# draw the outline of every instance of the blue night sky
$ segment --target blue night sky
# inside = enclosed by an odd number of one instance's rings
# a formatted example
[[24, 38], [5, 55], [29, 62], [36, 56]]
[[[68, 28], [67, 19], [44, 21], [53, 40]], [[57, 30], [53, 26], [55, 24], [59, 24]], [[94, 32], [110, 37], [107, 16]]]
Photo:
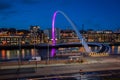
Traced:
[[[84, 29], [104, 30], [115, 30], [120, 28], [120, 0], [0, 0], [0, 28], [4, 27], [5, 28], [10, 28], [25, 29], [29, 29], [29, 26], [33, 25], [37, 25], [41, 27], [41, 29], [44, 29], [51, 28], [52, 24], [52, 18], [53, 14], [56, 10], [60, 10], [67, 14], [72, 21], [76, 24], [78, 29], [82, 29], [82, 24], [84, 24]], [[61, 14], [57, 14], [57, 16], [55, 26], [59, 28], [64, 29], [68, 26], [70, 26], [70, 25], [66, 20]], [[69, 28], [73, 29], [71, 27]]]

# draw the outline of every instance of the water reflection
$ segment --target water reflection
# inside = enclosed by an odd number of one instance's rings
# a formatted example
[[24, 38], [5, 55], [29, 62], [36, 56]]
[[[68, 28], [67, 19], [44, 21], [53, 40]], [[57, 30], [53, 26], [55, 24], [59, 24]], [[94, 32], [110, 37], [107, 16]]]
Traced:
[[[27, 60], [33, 58], [31, 57], [40, 56], [43, 58], [41, 59], [46, 59], [48, 56], [49, 53], [50, 57], [53, 57], [54, 56], [56, 52], [55, 48], [52, 49], [51, 50], [49, 49], [38, 49], [40, 50], [34, 49], [24, 49], [18, 50], [20, 49], [14, 50], [0, 50], [0, 61], [3, 60], [7, 60], [14, 59], [12, 60], [22, 59]], [[120, 46], [111, 46], [111, 54], [120, 54]], [[75, 50], [76, 50], [80, 52], [84, 52], [84, 48], [82, 47], [80, 48], [75, 48]], [[98, 47], [91, 47], [91, 50], [95, 51], [99, 49]], [[70, 50], [70, 52], [74, 51], [74, 49], [72, 51], [72, 47], [71, 50], [70, 49], [71, 48], [67, 48], [67, 50], [62, 48], [63, 49], [59, 51], [61, 51], [65, 50], [66, 51], [69, 49]]]
[[22, 54], [22, 58], [26, 57], [25, 56], [25, 49], [22, 49], [21, 54]]
[[92, 52], [97, 52], [101, 49], [97, 46], [93, 47], [88, 47], [90, 48]]
[[54, 57], [56, 53], [56, 49], [54, 48], [52, 48], [51, 51], [50, 57]]
[[120, 46], [118, 46], [118, 52], [116, 53], [120, 54]]
[[5, 51], [7, 52], [7, 59], [10, 59], [10, 51], [9, 50]]
[[[38, 56], [37, 50], [35, 49], [22, 49], [20, 50], [1, 50], [0, 53], [0, 60], [6, 60], [13, 59], [11, 60], [15, 59], [13, 60], [24, 59], [30, 59], [31, 57]], [[36, 52], [36, 53], [35, 54], [35, 52]]]
[[112, 48], [111, 53], [112, 54], [120, 54], [120, 46], [111, 46], [111, 50]]
[[3, 50], [1, 51], [2, 55], [2, 59], [5, 59], [5, 52], [6, 54], [5, 50]]
[[111, 49], [111, 54], [115, 54], [114, 53], [115, 46], [113, 46], [111, 47], [112, 51]]

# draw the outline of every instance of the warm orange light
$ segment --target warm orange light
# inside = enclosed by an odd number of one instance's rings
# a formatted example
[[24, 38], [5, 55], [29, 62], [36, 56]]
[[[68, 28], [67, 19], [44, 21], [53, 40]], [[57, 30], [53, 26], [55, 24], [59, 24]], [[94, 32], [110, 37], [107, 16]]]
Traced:
[[32, 56], [35, 56], [35, 49], [31, 49], [31, 52]]
[[5, 50], [0, 51], [2, 52], [2, 59], [5, 59], [5, 52], [6, 54]]
[[115, 46], [112, 46], [112, 54], [114, 54], [114, 52]]

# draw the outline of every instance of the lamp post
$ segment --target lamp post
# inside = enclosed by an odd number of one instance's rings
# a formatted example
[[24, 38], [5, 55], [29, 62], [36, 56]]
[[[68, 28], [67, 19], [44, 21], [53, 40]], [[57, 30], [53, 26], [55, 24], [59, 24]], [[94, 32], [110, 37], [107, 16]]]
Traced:
[[21, 62], [21, 36], [19, 39], [19, 65]]
[[82, 76], [83, 74], [82, 69], [80, 69], [80, 80], [82, 80]]
[[37, 70], [37, 64], [36, 51], [36, 47], [35, 49], [36, 43], [36, 38], [37, 34], [36, 34], [38, 29], [35, 25], [33, 28], [33, 30], [34, 42], [34, 48], [35, 60], [36, 69], [34, 70]]
[[47, 58], [47, 63], [49, 63], [49, 37], [48, 39], [48, 47]]
[[23, 37], [19, 37], [19, 44], [18, 42], [19, 48], [19, 56], [18, 63], [17, 76], [18, 80], [19, 78], [19, 74], [21, 66], [22, 61], [21, 63], [22, 60], [21, 59], [22, 54], [21, 53], [21, 38]]

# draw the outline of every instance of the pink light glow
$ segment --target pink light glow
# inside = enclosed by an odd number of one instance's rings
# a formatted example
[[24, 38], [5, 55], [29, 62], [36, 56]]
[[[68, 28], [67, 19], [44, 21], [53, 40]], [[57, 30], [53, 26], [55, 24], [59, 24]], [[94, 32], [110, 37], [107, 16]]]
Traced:
[[[53, 16], [52, 21], [52, 45], [54, 46], [56, 44], [55, 37], [55, 23], [56, 15], [58, 11], [56, 11]], [[55, 54], [55, 50], [54, 47], [51, 51], [51, 56], [52, 58]]]
[[51, 55], [49, 56], [54, 57], [56, 53], [55, 54], [56, 50], [57, 49], [53, 48], [51, 50]]
[[56, 44], [55, 37], [55, 23], [56, 15], [58, 11], [56, 11], [53, 16], [52, 21], [52, 45], [55, 45]]

